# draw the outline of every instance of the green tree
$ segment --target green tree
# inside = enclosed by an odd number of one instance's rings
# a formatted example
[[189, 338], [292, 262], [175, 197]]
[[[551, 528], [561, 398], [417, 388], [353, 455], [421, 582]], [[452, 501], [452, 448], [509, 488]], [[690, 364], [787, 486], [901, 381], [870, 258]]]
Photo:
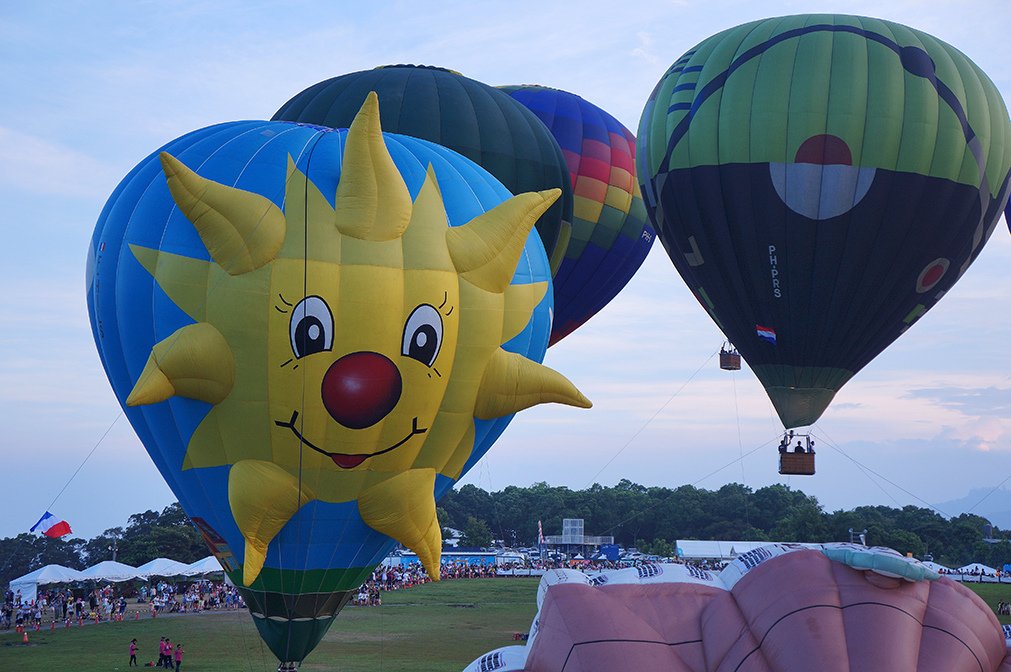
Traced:
[[489, 546], [492, 539], [492, 534], [487, 524], [483, 521], [473, 516], [469, 516], [462, 532], [460, 543], [462, 547], [481, 548]]

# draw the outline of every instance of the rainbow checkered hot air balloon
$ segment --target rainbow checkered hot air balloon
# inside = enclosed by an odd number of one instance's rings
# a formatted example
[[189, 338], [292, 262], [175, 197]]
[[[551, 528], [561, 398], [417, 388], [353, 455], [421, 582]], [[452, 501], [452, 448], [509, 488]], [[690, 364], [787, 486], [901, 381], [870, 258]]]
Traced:
[[573, 193], [573, 212], [571, 232], [562, 260], [554, 276], [555, 310], [551, 339], [553, 345], [582, 325], [616, 296], [642, 264], [656, 236], [649, 223], [635, 175], [635, 139], [631, 132], [607, 112], [578, 96], [558, 89], [528, 85], [500, 87], [534, 113], [551, 131], [562, 150], [569, 172]]

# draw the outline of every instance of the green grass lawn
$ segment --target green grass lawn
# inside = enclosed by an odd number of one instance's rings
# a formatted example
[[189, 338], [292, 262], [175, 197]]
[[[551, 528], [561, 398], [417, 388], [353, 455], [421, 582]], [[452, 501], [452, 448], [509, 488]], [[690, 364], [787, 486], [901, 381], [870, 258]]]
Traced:
[[[472, 660], [493, 648], [513, 644], [513, 632], [526, 632], [536, 611], [537, 578], [453, 580], [384, 594], [382, 607], [345, 607], [328, 634], [300, 668], [307, 672], [383, 672], [459, 672]], [[29, 646], [21, 644], [22, 636], [11, 631], [0, 635], [0, 671], [37, 672], [104, 672], [127, 669], [129, 641], [138, 638], [140, 663], [157, 659], [157, 643], [163, 635], [183, 644], [186, 651], [181, 670], [192, 672], [212, 670], [216, 672], [274, 672], [277, 664], [271, 652], [262, 645], [250, 615], [245, 610], [164, 616], [111, 623], [28, 632]]]

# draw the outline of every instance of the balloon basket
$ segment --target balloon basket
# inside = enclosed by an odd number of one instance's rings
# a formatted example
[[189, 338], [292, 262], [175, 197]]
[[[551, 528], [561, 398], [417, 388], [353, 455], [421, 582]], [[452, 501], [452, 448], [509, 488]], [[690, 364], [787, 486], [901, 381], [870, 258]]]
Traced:
[[299, 667], [299, 662], [288, 661], [290, 662], [280, 662], [276, 672], [297, 672]]

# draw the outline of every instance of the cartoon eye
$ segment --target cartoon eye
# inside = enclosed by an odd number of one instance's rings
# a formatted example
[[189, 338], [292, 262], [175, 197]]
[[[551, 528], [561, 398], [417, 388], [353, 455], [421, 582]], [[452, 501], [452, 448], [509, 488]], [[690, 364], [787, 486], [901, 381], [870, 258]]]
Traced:
[[300, 358], [323, 351], [329, 351], [332, 347], [334, 324], [332, 314], [326, 302], [320, 296], [307, 296], [298, 303], [293, 310], [290, 325], [291, 345], [296, 358]]
[[443, 328], [441, 316], [436, 308], [428, 304], [421, 304], [410, 315], [405, 325], [402, 348], [402, 354], [415, 359], [430, 367], [434, 364], [441, 347], [443, 332]]

